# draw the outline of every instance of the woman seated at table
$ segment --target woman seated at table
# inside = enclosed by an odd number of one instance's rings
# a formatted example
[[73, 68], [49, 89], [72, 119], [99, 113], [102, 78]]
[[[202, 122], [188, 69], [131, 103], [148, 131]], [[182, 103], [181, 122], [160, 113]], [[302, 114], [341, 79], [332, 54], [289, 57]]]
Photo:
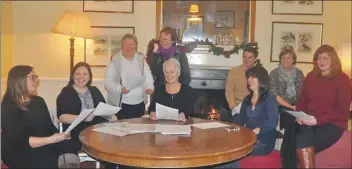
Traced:
[[173, 58], [171, 58], [163, 63], [163, 70], [166, 82], [165, 84], [156, 88], [150, 104], [148, 110], [151, 120], [158, 120], [156, 113], [156, 103], [169, 107], [174, 108], [179, 110], [179, 116], [178, 120], [184, 121], [191, 115], [193, 111], [194, 99], [193, 90], [189, 85], [180, 83], [179, 80], [181, 69], [179, 61]]
[[32, 67], [23, 65], [19, 65], [12, 68], [8, 74], [7, 87], [1, 106], [1, 148], [2, 146], [1, 156], [4, 163], [10, 168], [58, 168], [58, 163], [59, 155], [63, 154], [65, 146], [61, 143], [65, 143], [70, 138], [70, 134], [58, 133], [56, 128], [53, 124], [51, 120], [49, 111], [45, 102], [40, 96], [35, 96], [31, 94], [36, 90], [36, 84], [38, 77], [34, 72]]
[[[56, 105], [57, 103], [57, 114], [59, 121], [63, 123], [63, 131], [65, 131], [68, 127], [78, 116], [82, 110], [87, 109], [91, 109], [96, 108], [99, 103], [101, 102], [105, 103], [105, 100], [102, 94], [97, 87], [91, 86], [92, 80], [92, 72], [90, 67], [87, 63], [81, 62], [74, 66], [70, 76], [70, 80], [68, 84], [61, 91], [57, 98]], [[78, 159], [78, 153], [81, 149], [82, 146], [79, 140], [79, 133], [86, 128], [92, 125], [103, 122], [108, 121], [103, 117], [95, 117], [92, 113], [82, 122], [71, 131], [72, 135], [70, 142], [69, 148], [70, 152], [76, 155], [76, 157], [71, 157]], [[116, 120], [116, 116], [114, 115], [108, 118], [112, 120]], [[70, 160], [74, 161], [73, 159]]]
[[314, 168], [315, 153], [318, 153], [328, 148], [336, 143], [340, 139], [345, 129], [346, 131], [349, 117], [349, 108], [351, 101], [351, 89], [349, 85], [349, 79], [347, 75], [342, 72], [341, 63], [334, 48], [328, 45], [322, 45], [315, 52], [313, 60], [314, 66], [312, 71], [307, 76], [304, 83], [302, 93], [296, 106], [296, 111], [302, 111], [314, 117], [310, 120], [296, 120], [299, 125], [298, 131], [296, 135], [296, 152], [299, 162], [300, 168]]
[[[270, 92], [276, 99], [279, 105], [280, 121], [280, 129], [285, 129], [285, 133], [284, 136], [281, 150], [281, 154], [283, 158], [283, 166], [293, 168], [291, 167], [295, 167], [295, 163], [292, 159], [296, 157], [295, 150], [290, 147], [295, 147], [295, 125], [296, 127], [295, 117], [289, 114], [285, 110], [295, 110], [297, 106], [295, 106], [301, 92], [304, 80], [304, 74], [299, 68], [295, 67], [296, 59], [297, 58], [296, 54], [292, 48], [284, 48], [279, 55], [280, 64], [277, 68], [270, 72]], [[290, 152], [294, 152], [292, 156]], [[288, 150], [292, 149], [292, 151]]]

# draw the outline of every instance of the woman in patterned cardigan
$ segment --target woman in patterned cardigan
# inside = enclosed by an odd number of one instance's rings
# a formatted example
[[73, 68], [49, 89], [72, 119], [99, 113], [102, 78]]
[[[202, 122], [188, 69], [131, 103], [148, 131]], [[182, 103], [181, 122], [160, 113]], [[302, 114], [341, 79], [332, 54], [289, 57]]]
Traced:
[[295, 105], [300, 95], [303, 84], [305, 78], [303, 72], [295, 66], [297, 56], [292, 48], [284, 48], [281, 52], [279, 56], [280, 63], [277, 68], [270, 72], [270, 92], [275, 96], [277, 101], [279, 105], [280, 121], [280, 129], [285, 129], [284, 137], [281, 149], [282, 162], [283, 166], [288, 167], [295, 167], [295, 160], [289, 160], [292, 158], [296, 158], [294, 146], [295, 146], [294, 138], [295, 128], [295, 117], [285, 112], [283, 109], [290, 110], [294, 110], [296, 109]]

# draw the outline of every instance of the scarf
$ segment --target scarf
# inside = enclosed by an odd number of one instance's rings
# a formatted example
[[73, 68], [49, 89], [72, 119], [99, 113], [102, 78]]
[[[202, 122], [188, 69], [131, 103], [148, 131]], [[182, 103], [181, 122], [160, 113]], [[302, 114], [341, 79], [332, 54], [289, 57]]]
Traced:
[[169, 48], [164, 48], [160, 45], [158, 49], [158, 52], [163, 56], [164, 60], [166, 60], [174, 56], [175, 56], [176, 52], [176, 45], [173, 45]]
[[288, 98], [292, 98], [296, 97], [296, 91], [294, 82], [296, 77], [296, 67], [294, 66], [292, 66], [291, 70], [288, 72], [283, 69], [281, 65], [279, 65], [278, 68], [279, 79], [285, 81], [287, 86], [286, 87], [286, 93], [288, 97]]

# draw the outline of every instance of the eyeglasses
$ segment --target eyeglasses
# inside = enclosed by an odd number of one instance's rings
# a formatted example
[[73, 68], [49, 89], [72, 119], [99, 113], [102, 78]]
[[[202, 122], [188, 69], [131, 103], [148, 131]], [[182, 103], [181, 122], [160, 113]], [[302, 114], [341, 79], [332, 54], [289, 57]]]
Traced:
[[30, 77], [33, 81], [37, 80], [39, 76], [37, 75], [29, 75], [26, 77]]

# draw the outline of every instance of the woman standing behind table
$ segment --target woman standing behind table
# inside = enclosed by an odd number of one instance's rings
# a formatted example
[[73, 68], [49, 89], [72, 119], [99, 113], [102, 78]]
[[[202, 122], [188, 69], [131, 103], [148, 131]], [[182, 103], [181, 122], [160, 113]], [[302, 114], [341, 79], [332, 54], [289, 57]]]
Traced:
[[300, 95], [303, 84], [305, 78], [303, 72], [299, 68], [295, 67], [296, 60], [297, 58], [296, 54], [292, 48], [284, 48], [279, 55], [280, 63], [277, 68], [270, 72], [270, 92], [276, 99], [279, 105], [280, 121], [280, 129], [285, 129], [283, 141], [280, 154], [281, 153], [283, 164], [283, 166], [288, 167], [295, 167], [295, 160], [291, 160], [296, 158], [295, 151], [296, 150], [291, 148], [295, 146], [295, 128], [296, 126], [295, 117], [291, 115], [283, 110], [296, 110], [296, 102]]
[[180, 76], [181, 68], [180, 63], [175, 58], [171, 58], [163, 63], [163, 71], [165, 75], [166, 84], [158, 87], [155, 91], [150, 104], [148, 111], [150, 115], [150, 120], [159, 120], [156, 116], [156, 103], [169, 107], [174, 108], [179, 110], [179, 116], [178, 120], [184, 121], [193, 113], [194, 97], [193, 92], [191, 87], [185, 84], [181, 84], [178, 80]]
[[345, 129], [346, 131], [349, 117], [349, 106], [351, 102], [351, 89], [349, 86], [349, 79], [347, 75], [342, 72], [341, 63], [334, 48], [329, 45], [323, 45], [315, 51], [313, 60], [314, 66], [312, 71], [307, 76], [304, 83], [302, 93], [296, 106], [296, 111], [302, 111], [314, 117], [312, 120], [296, 120], [299, 125], [298, 131], [296, 135], [296, 152], [299, 162], [300, 168], [315, 168], [315, 153], [318, 153], [328, 148], [336, 143], [340, 139]]
[[1, 106], [1, 148], [1, 157], [4, 163], [10, 168], [58, 168], [58, 162], [59, 156], [63, 154], [66, 147], [62, 144], [64, 140], [70, 139], [70, 134], [58, 133], [56, 128], [53, 124], [51, 120], [49, 111], [45, 102], [42, 97], [31, 95], [36, 89], [36, 83], [38, 80], [38, 75], [35, 74], [32, 67], [23, 65], [13, 67], [8, 73], [7, 88]]
[[189, 84], [191, 80], [190, 71], [187, 57], [184, 50], [175, 44], [177, 39], [175, 30], [169, 27], [164, 27], [160, 32], [160, 43], [156, 44], [157, 48], [154, 47], [155, 45], [151, 43], [148, 45], [147, 58], [147, 63], [148, 63], [154, 78], [154, 87], [158, 87], [165, 84], [165, 79], [163, 71], [163, 64], [167, 59], [173, 58], [179, 61], [181, 69], [179, 80], [182, 84]]
[[[72, 70], [69, 83], [63, 88], [57, 98], [56, 105], [57, 103], [57, 116], [59, 121], [63, 123], [63, 132], [67, 129], [78, 116], [82, 110], [87, 109], [91, 109], [96, 108], [99, 103], [101, 102], [105, 103], [105, 99], [97, 87], [91, 86], [92, 80], [92, 72], [90, 67], [87, 63], [81, 62], [75, 65]], [[72, 135], [72, 139], [70, 140], [70, 144], [68, 148], [75, 156], [69, 157], [71, 162], [80, 162], [76, 159], [79, 159], [78, 152], [81, 151], [82, 145], [79, 139], [79, 133], [89, 126], [108, 121], [103, 117], [95, 117], [92, 113], [82, 122], [71, 131]], [[109, 118], [112, 120], [116, 120], [116, 116], [114, 115]]]

